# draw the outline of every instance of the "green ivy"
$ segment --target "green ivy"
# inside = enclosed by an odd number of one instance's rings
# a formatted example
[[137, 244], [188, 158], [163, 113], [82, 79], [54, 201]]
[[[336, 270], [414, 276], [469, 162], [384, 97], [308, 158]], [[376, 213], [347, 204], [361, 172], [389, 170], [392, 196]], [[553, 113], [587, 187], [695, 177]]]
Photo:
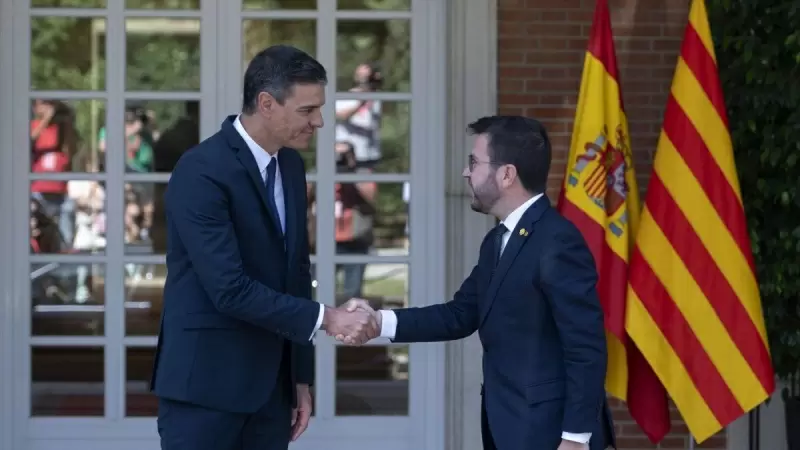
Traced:
[[[708, 5], [722, 82], [727, 104], [730, 126], [754, 256], [774, 366], [777, 375], [783, 379], [792, 378], [800, 371], [800, 165], [797, 161], [800, 157], [800, 0], [709, 0]], [[791, 396], [800, 396], [796, 390]]]

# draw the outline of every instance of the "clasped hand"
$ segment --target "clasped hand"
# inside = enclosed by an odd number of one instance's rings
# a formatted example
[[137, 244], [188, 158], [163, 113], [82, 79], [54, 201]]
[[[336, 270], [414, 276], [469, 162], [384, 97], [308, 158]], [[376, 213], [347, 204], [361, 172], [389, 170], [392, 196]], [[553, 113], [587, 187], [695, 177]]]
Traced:
[[381, 315], [372, 308], [366, 300], [354, 298], [338, 308], [326, 308], [325, 327], [326, 333], [341, 342], [351, 345], [361, 345], [379, 336], [381, 328]]

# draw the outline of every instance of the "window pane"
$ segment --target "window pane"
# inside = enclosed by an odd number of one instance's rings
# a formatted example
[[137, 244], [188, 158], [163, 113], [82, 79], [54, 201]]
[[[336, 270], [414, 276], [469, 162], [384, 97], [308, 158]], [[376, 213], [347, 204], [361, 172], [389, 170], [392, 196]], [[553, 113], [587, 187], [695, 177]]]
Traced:
[[343, 10], [403, 10], [407, 11], [411, 9], [411, 0], [338, 0], [337, 5], [338, 9]]
[[404, 416], [409, 414], [408, 365], [408, 346], [370, 346], [358, 347], [336, 346], [336, 415], [343, 416]]
[[340, 306], [353, 297], [359, 297], [368, 300], [374, 309], [387, 309], [408, 307], [409, 288], [408, 265], [392, 263], [372, 263], [368, 264], [356, 263], [338, 263], [336, 267], [336, 305]]
[[243, 9], [248, 10], [274, 10], [279, 9], [302, 10], [310, 10], [317, 9], [317, 0], [243, 0]]
[[335, 226], [336, 253], [340, 255], [367, 255], [371, 254], [395, 256], [408, 254], [409, 198], [406, 194], [405, 183], [389, 183], [359, 182], [357, 183], [337, 183], [335, 187], [334, 228]]
[[125, 0], [125, 7], [131, 9], [165, 9], [180, 10], [193, 9], [195, 10], [200, 9], [200, 0]]
[[408, 173], [410, 164], [410, 102], [394, 102], [375, 100], [344, 100], [336, 100], [336, 111], [337, 121], [335, 130], [336, 142], [337, 172], [342, 173], [365, 171], [381, 173]]
[[250, 61], [258, 52], [272, 45], [281, 44], [294, 46], [314, 56], [316, 52], [316, 20], [286, 20], [264, 19], [245, 19], [243, 23], [243, 73]]
[[126, 382], [125, 386], [126, 390], [126, 416], [149, 417], [156, 417], [158, 414], [158, 401], [149, 388], [155, 356], [155, 348], [149, 347], [143, 348], [126, 348]]
[[373, 91], [406, 92], [410, 90], [410, 21], [401, 19], [375, 21], [355, 20], [342, 20], [337, 23], [337, 91]]
[[126, 263], [124, 267], [125, 283], [125, 310], [126, 336], [157, 336], [159, 332], [160, 318], [163, 307], [163, 290], [166, 279], [166, 264], [148, 264]]
[[83, 180], [56, 181], [52, 180], [37, 180], [31, 182], [30, 211], [30, 253], [35, 254], [58, 253], [102, 253], [105, 249], [106, 219], [105, 215], [106, 199], [105, 190], [102, 182]]
[[104, 351], [102, 347], [31, 347], [31, 416], [104, 416]]
[[[175, 165], [184, 152], [200, 143], [200, 103], [194, 100], [180, 101], [130, 101], [126, 101], [124, 130], [125, 136], [123, 142], [105, 143], [114, 151], [125, 154], [125, 172], [132, 173], [171, 172]], [[104, 135], [105, 127], [100, 131]]]
[[124, 225], [125, 254], [166, 254], [166, 216], [164, 210], [164, 201], [163, 196], [166, 191], [167, 183], [135, 182], [127, 182], [124, 187], [125, 191], [124, 196], [125, 200], [123, 221]]
[[105, 35], [106, 21], [102, 18], [70, 17], [32, 17], [31, 22], [30, 86], [32, 90], [105, 90]]
[[99, 132], [105, 124], [105, 102], [98, 100], [63, 100], [44, 98], [34, 98], [31, 102], [30, 133], [31, 143], [31, 172], [35, 174], [73, 172], [98, 172], [104, 169], [105, 150], [98, 139]]
[[140, 18], [126, 18], [126, 79], [125, 88], [129, 91], [198, 91], [200, 87], [200, 20], [194, 19], [164, 18]]
[[31, 331], [32, 336], [104, 335], [105, 304], [104, 279], [104, 266], [99, 264], [34, 263], [30, 265], [32, 318]]
[[106, 0], [31, 0], [31, 7], [58, 7], [81, 8], [102, 8], [106, 7]]

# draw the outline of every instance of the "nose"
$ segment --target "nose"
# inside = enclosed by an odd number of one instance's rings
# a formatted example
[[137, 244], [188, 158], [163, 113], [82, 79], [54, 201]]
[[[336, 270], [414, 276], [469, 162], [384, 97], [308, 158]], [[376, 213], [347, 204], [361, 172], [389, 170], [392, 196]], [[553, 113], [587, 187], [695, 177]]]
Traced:
[[323, 118], [320, 110], [317, 110], [315, 114], [313, 114], [310, 122], [311, 126], [315, 127], [316, 128], [322, 128], [324, 125], [324, 120]]
[[469, 178], [470, 174], [470, 171], [468, 167], [465, 167], [462, 172], [462, 176], [465, 178]]

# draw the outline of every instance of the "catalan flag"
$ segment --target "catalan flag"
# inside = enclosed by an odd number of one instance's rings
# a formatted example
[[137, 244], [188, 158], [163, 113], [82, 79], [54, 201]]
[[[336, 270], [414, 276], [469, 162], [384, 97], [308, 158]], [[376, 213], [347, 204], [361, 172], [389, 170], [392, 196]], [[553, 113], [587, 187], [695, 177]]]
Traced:
[[774, 390], [774, 377], [752, 256], [713, 45], [704, 0], [693, 0], [660, 136], [634, 251], [630, 263], [627, 330], [666, 388], [698, 442], [702, 442], [767, 399]]
[[609, 356], [606, 383], [607, 393], [627, 402], [632, 416], [653, 442], [659, 442], [669, 430], [670, 423], [666, 392], [645, 360], [627, 336], [625, 325], [629, 258], [639, 220], [640, 203], [633, 163], [626, 115], [624, 111], [607, 0], [597, 0], [586, 56], [566, 174], [558, 205], [559, 211], [580, 229], [592, 252], [598, 268], [598, 292], [604, 311]]

